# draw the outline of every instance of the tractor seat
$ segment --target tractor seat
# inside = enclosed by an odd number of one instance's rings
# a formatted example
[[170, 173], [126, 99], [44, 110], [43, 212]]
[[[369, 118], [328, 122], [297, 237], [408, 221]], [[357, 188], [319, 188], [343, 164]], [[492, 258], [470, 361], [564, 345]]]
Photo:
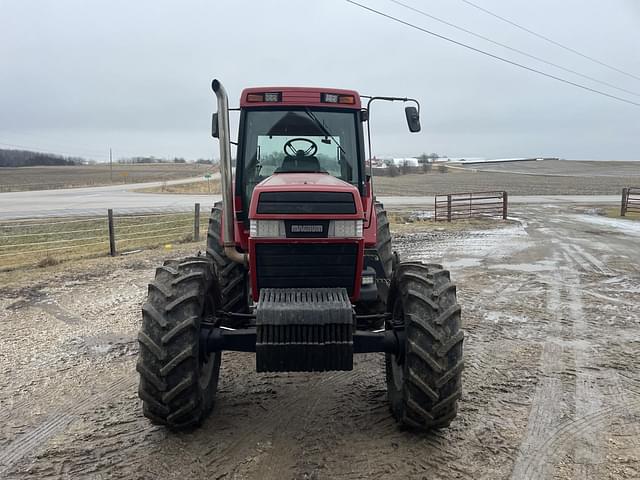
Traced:
[[286, 156], [282, 164], [274, 173], [301, 172], [322, 172], [318, 159], [314, 156], [308, 157], [302, 157]]

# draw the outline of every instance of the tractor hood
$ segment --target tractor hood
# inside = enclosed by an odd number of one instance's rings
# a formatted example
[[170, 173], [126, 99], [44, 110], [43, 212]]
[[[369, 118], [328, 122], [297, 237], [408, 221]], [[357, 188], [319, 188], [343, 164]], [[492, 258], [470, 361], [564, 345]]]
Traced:
[[352, 185], [328, 174], [322, 173], [279, 173], [267, 178], [255, 187], [252, 197], [249, 214], [249, 218], [282, 218], [288, 216], [312, 215], [316, 218], [345, 218], [360, 219], [364, 218], [363, 208], [358, 189]]

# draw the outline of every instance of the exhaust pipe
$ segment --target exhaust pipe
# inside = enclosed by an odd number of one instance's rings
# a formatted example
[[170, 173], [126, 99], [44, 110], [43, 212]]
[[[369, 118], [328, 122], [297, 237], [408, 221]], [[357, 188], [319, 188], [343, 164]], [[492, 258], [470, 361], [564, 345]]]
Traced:
[[223, 202], [224, 232], [223, 248], [226, 255], [231, 261], [248, 265], [248, 254], [237, 252], [234, 235], [233, 195], [232, 184], [231, 153], [229, 121], [228, 96], [225, 89], [218, 79], [214, 79], [212, 83], [212, 88], [217, 98], [218, 116], [218, 134], [220, 146], [220, 162], [221, 184]]

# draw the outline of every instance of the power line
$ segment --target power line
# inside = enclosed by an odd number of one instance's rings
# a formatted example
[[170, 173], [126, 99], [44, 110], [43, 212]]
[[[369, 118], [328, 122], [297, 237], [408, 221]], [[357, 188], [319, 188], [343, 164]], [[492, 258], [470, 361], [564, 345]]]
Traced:
[[562, 66], [521, 50], [497, 41], [437, 17], [398, 0], [388, 0], [391, 2], [451, 27], [501, 47], [520, 54], [546, 64], [562, 70], [579, 76], [589, 80], [632, 95], [640, 97], [640, 94], [634, 92], [617, 86], [571, 69]]
[[537, 37], [582, 57], [596, 63], [635, 79], [640, 80], [640, 77], [616, 67], [603, 62], [599, 60], [558, 42], [544, 35], [538, 33], [517, 23], [490, 11], [468, 0], [460, 0], [463, 2], [494, 17], [499, 19]]
[[428, 30], [411, 23], [405, 21], [393, 16], [359, 3], [353, 0], [344, 0], [347, 2], [357, 6], [370, 12], [397, 22], [441, 39], [495, 59], [541, 75], [572, 86], [610, 98], [614, 99], [636, 106], [640, 107], [640, 103], [601, 91], [536, 69], [474, 47]]

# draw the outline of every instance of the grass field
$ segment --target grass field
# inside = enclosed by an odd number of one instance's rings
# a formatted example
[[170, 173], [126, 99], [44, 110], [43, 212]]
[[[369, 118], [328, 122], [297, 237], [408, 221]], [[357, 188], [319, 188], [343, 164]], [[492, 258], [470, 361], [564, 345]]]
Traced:
[[[104, 256], [109, 254], [109, 238], [107, 217], [83, 217], [37, 219], [0, 222], [0, 271], [29, 266], [46, 266], [77, 258]], [[150, 214], [118, 215], [114, 216], [114, 226], [117, 252], [122, 253], [134, 250], [194, 241], [194, 214], [190, 212], [164, 212]], [[204, 211], [200, 218], [200, 239], [205, 239], [209, 215]]]
[[189, 164], [156, 164], [126, 165], [114, 164], [112, 174], [108, 164], [98, 164], [100, 165], [40, 167], [0, 168], [0, 192], [50, 189], [117, 184], [172, 180], [200, 176], [216, 170], [211, 165]]
[[201, 181], [181, 184], [173, 185], [163, 185], [156, 187], [152, 187], [137, 189], [136, 192], [147, 193], [159, 193], [182, 194], [217, 194], [221, 192], [219, 179], [212, 179], [208, 181]]

